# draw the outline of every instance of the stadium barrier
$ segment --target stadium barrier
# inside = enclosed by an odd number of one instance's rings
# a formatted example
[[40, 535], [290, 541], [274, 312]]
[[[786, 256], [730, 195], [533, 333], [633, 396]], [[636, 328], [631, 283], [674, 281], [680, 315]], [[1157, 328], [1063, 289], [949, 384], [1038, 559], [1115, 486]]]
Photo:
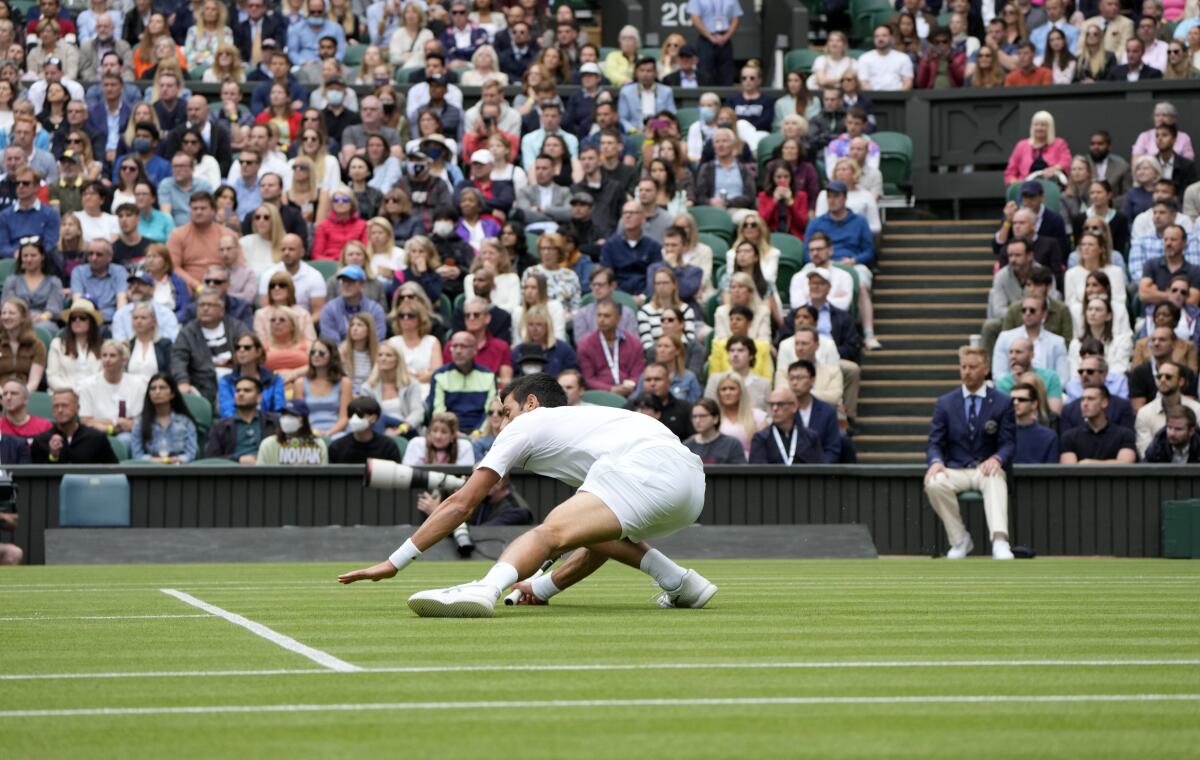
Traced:
[[[130, 481], [130, 527], [262, 527], [342, 525], [400, 525], [417, 523], [416, 493], [364, 489], [362, 466], [288, 467], [175, 467], [128, 465], [119, 467], [20, 466], [9, 468], [19, 487], [20, 528], [13, 535], [0, 534], [0, 539], [21, 545], [30, 565], [45, 562], [43, 532], [59, 526], [59, 482], [65, 473], [125, 473]], [[924, 467], [855, 465], [787, 468], [766, 466], [708, 466], [708, 493], [700, 522], [705, 525], [866, 524], [881, 555], [933, 555], [944, 547], [944, 532], [923, 494]], [[1121, 468], [1018, 466], [1010, 492], [1011, 533], [1014, 544], [1028, 546], [1041, 555], [1106, 555], [1128, 557], [1161, 557], [1160, 505], [1165, 501], [1190, 498], [1200, 492], [1200, 466], [1140, 465]], [[540, 476], [515, 473], [512, 483], [540, 519], [574, 489]], [[977, 546], [989, 546], [981, 508], [965, 507], [964, 516]], [[467, 468], [443, 468], [466, 474]]]

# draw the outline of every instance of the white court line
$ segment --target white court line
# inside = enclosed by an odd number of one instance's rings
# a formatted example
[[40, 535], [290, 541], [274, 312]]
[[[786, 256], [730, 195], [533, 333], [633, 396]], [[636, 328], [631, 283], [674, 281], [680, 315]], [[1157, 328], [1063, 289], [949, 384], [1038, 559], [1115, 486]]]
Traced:
[[1087, 694], [1083, 695], [948, 695], [914, 696], [773, 697], [655, 699], [488, 701], [301, 704], [99, 708], [0, 711], [0, 718], [10, 718], [177, 715], [216, 714], [357, 712], [362, 711], [425, 711], [554, 708], [698, 707], [862, 705], [1053, 703], [1117, 703], [1200, 702], [1200, 694]]
[[1200, 659], [1074, 660], [1032, 659], [1026, 660], [908, 661], [852, 661], [685, 663], [630, 663], [494, 665], [366, 667], [345, 671], [310, 669], [231, 670], [217, 671], [168, 671], [44, 674], [0, 674], [0, 681], [69, 680], [139, 678], [244, 677], [252, 676], [317, 675], [339, 672], [351, 672], [368, 674], [520, 672], [585, 672], [667, 670], [758, 670], [769, 669], [792, 670], [950, 668], [1037, 667], [1094, 667], [1099, 668], [1200, 666]]
[[323, 651], [305, 645], [290, 637], [282, 635], [267, 627], [242, 616], [212, 605], [188, 594], [177, 590], [163, 588], [162, 592], [193, 606], [240, 626], [265, 639], [283, 648], [301, 655], [331, 670], [341, 672], [358, 672], [360, 668], [335, 657]]
[[160, 615], [126, 615], [104, 616], [40, 616], [18, 617], [0, 617], [0, 622], [41, 621], [58, 621], [69, 620], [90, 621], [113, 620], [133, 620], [199, 618], [206, 618], [211, 616], [206, 614], [162, 614]]

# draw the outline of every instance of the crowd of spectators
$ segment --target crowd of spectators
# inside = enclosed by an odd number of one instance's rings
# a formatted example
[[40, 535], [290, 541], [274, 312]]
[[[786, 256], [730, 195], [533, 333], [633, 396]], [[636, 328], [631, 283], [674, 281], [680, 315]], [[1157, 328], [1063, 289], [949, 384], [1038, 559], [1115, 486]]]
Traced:
[[[781, 98], [766, 91], [758, 62], [734, 69], [730, 42], [742, 10], [737, 2], [690, 2], [696, 42], [670, 34], [657, 56], [645, 56], [637, 29], [622, 29], [619, 48], [603, 55], [566, 4], [550, 10], [545, 2], [353, 2], [301, 0], [270, 8], [263, 0], [146, 3], [97, 0], [78, 15], [49, 0], [21, 14], [0, 0], [0, 149], [0, 257], [14, 260], [0, 307], [0, 385], [11, 390], [0, 432], [26, 443], [32, 462], [95, 463], [130, 458], [169, 465], [218, 458], [241, 463], [313, 465], [383, 456], [415, 463], [471, 463], [487, 451], [496, 391], [518, 374], [544, 370], [559, 377], [577, 403], [610, 403], [655, 416], [711, 462], [852, 462], [861, 351], [876, 348], [870, 294], [882, 186], [868, 98], [839, 83], [824, 124], [795, 74]], [[698, 88], [699, 118], [681, 128], [672, 88]], [[781, 267], [780, 235], [810, 244], [807, 265]], [[700, 208], [726, 219], [724, 236], [700, 237]], [[761, 167], [755, 149], [770, 135], [780, 143]], [[706, 88], [737, 85], [725, 99]], [[478, 102], [466, 101], [462, 87], [478, 88]]]

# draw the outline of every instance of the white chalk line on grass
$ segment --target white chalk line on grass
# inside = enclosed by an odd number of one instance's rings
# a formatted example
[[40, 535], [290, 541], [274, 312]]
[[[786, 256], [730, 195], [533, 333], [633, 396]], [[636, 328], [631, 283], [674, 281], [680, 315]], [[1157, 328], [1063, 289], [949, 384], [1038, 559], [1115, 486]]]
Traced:
[[117, 672], [101, 673], [19, 674], [0, 674], [0, 681], [68, 680], [107, 679], [244, 677], [298, 675], [324, 675], [342, 672], [365, 674], [414, 674], [512, 672], [585, 672], [665, 670], [810, 670], [863, 669], [1061, 667], [1122, 668], [1200, 666], [1200, 659], [1068, 660], [1042, 659], [1012, 660], [994, 660], [935, 661], [855, 661], [743, 662], [546, 664], [504, 665], [499, 664], [427, 666], [365, 667], [339, 671], [330, 669], [274, 669], [252, 670]]
[[131, 620], [174, 619], [205, 618], [212, 617], [207, 614], [161, 614], [157, 615], [118, 615], [104, 616], [100, 615], [84, 616], [38, 616], [16, 617], [0, 617], [0, 622], [18, 622], [29, 621], [33, 622], [48, 621], [63, 621], [67, 620], [80, 621], [108, 621]]
[[179, 590], [163, 588], [162, 592], [183, 602], [242, 627], [259, 636], [283, 648], [301, 655], [332, 671], [343, 672], [358, 672], [360, 668], [333, 656], [326, 652], [305, 645], [290, 637], [281, 634], [259, 623], [206, 602]]
[[544, 700], [417, 702], [190, 706], [56, 709], [0, 711], [0, 718], [41, 718], [225, 714], [355, 712], [368, 711], [429, 711], [552, 708], [562, 709], [581, 708], [799, 706], [828, 706], [960, 704], [1147, 703], [1180, 702], [1200, 702], [1200, 694], [1142, 694], [988, 695], [751, 697], [725, 698], [646, 698], [599, 700]]

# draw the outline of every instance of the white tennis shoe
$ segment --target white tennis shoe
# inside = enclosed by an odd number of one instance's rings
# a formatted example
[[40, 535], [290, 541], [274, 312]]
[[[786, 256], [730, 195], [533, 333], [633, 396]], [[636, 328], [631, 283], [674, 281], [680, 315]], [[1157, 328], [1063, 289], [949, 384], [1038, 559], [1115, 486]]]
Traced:
[[704, 607], [719, 588], [693, 570], [687, 570], [678, 589], [671, 591], [664, 591], [656, 597], [658, 605], [663, 608], [691, 608], [696, 609]]
[[946, 558], [952, 560], [956, 560], [963, 559], [973, 551], [974, 547], [973, 541], [969, 535], [965, 535], [961, 541], [953, 545], [947, 553]]
[[492, 617], [498, 596], [496, 589], [490, 585], [474, 582], [442, 589], [435, 589], [418, 592], [409, 597], [408, 606], [417, 615], [423, 617], [477, 618]]
[[1014, 559], [1014, 555], [1011, 549], [1009, 542], [1005, 539], [995, 539], [993, 542], [993, 558], [999, 560], [1010, 560]]

